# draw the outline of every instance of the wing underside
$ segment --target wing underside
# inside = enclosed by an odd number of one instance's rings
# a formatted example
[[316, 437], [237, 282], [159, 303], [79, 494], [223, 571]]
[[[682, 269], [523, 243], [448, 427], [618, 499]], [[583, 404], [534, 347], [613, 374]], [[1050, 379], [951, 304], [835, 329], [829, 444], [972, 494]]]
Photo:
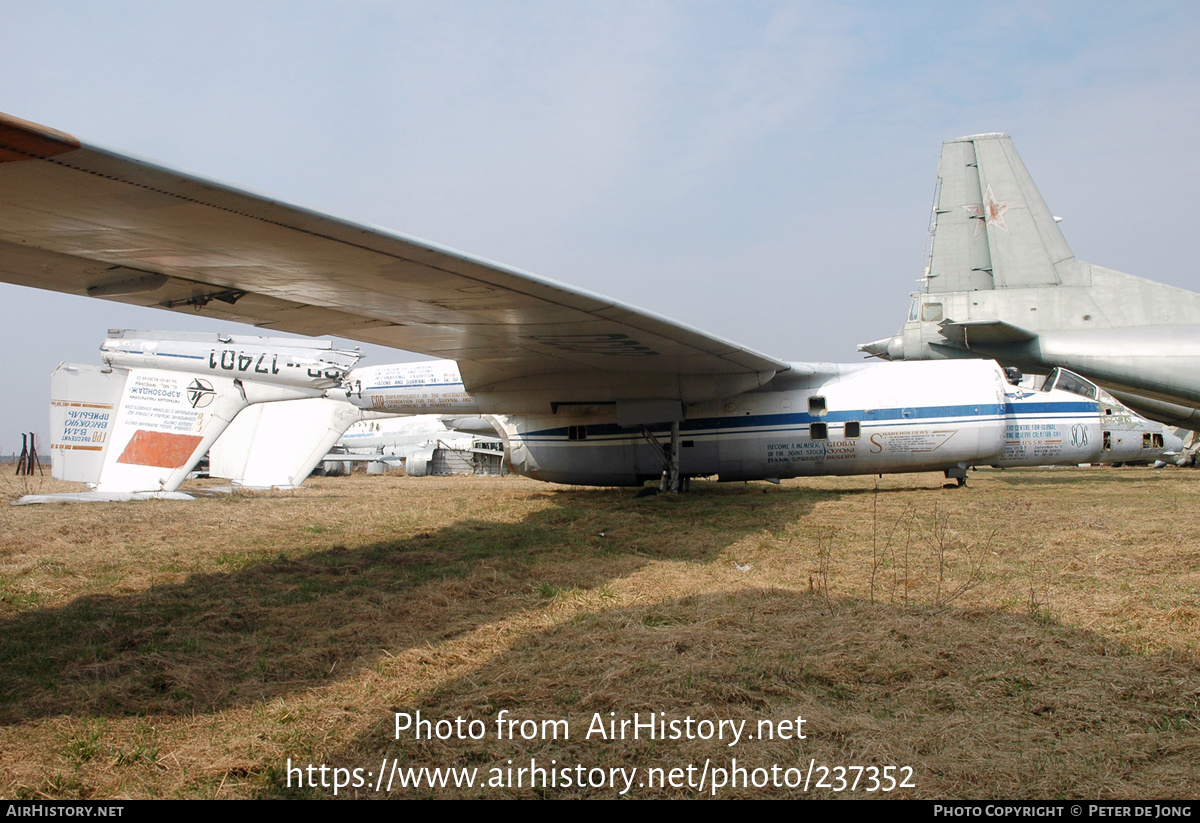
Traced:
[[80, 143], [66, 134], [0, 115], [0, 279], [16, 284], [169, 309], [307, 335], [334, 335], [458, 361], [467, 388], [474, 391], [532, 379], [573, 388], [590, 378], [619, 386], [623, 375], [638, 377], [628, 385], [679, 384], [684, 376], [710, 378], [726, 392], [730, 381], [748, 388], [765, 382], [788, 364], [651, 313], [504, 266], [371, 227], [358, 225]]

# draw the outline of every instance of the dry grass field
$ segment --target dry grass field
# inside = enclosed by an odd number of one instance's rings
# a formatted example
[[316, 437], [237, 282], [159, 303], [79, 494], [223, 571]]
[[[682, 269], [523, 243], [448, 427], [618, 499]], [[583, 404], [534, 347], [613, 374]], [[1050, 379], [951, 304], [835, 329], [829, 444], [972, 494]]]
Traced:
[[[1200, 474], [1176, 469], [1094, 469], [973, 473], [968, 489], [943, 490], [940, 474], [790, 481], [781, 486], [697, 483], [690, 495], [635, 499], [631, 492], [552, 486], [516, 478], [313, 478], [298, 492], [228, 494], [185, 502], [0, 507], [0, 795], [9, 798], [202, 798], [331, 797], [336, 774], [339, 797], [612, 797], [633, 780], [626, 796], [1013, 798], [1197, 798], [1200, 794], [1200, 549], [1186, 518], [1200, 504]], [[592, 723], [633, 719], [675, 721], [679, 739], [605, 739]], [[400, 787], [409, 767], [475, 769], [475, 787]], [[481, 722], [444, 741], [396, 731], [396, 712], [413, 717]], [[531, 760], [554, 785], [529, 785]], [[11, 500], [26, 489], [9, 476], [3, 488]], [[530, 722], [497, 729], [497, 717]], [[717, 723], [724, 739], [701, 739]]]

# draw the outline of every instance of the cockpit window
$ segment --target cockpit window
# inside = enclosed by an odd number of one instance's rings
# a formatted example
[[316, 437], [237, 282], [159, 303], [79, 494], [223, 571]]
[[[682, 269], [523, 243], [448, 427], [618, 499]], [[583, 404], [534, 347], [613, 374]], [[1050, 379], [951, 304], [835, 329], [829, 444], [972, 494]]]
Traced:
[[943, 305], [940, 303], [926, 303], [921, 308], [921, 319], [926, 322], [931, 322], [943, 320]]
[[1065, 391], [1094, 400], [1098, 398], [1098, 391], [1096, 386], [1073, 372], [1056, 367], [1047, 378], [1043, 387], [1044, 392], [1053, 389], [1057, 389]]
[[909, 322], [913, 322], [917, 321], [919, 316], [918, 312], [919, 300], [914, 298], [911, 303], [909, 316], [908, 318]]

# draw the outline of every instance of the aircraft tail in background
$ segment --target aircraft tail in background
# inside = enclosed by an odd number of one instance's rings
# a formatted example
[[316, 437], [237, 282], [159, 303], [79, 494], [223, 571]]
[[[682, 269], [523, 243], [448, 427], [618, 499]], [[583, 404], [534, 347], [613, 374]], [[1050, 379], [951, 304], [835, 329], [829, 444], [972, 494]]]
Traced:
[[248, 402], [231, 378], [214, 376], [202, 378], [190, 374], [157, 369], [111, 369], [63, 363], [51, 377], [51, 452], [54, 478], [91, 484], [101, 493], [169, 492], [176, 490], [189, 471]]
[[1077, 263], [1054, 218], [1007, 135], [986, 133], [945, 142], [938, 171], [938, 192], [934, 218], [934, 241], [926, 272], [929, 293], [1056, 286], [1078, 281]]
[[[101, 348], [106, 367], [62, 363], [51, 377], [51, 452], [54, 478], [87, 483], [102, 495], [173, 492], [242, 410], [255, 404], [322, 397], [327, 389], [340, 385], [347, 372], [362, 357], [360, 352], [335, 350], [331, 342], [207, 334], [111, 331]], [[361, 414], [347, 402], [327, 401], [349, 409], [346, 427]]]
[[906, 323], [896, 335], [860, 345], [859, 351], [891, 360], [985, 357], [1038, 374], [1057, 367], [1068, 368], [1103, 386], [1147, 416], [1194, 428], [1200, 425], [1200, 294], [1080, 261], [1074, 255], [1008, 135], [993, 133], [960, 138], [943, 143], [923, 291], [913, 295]]

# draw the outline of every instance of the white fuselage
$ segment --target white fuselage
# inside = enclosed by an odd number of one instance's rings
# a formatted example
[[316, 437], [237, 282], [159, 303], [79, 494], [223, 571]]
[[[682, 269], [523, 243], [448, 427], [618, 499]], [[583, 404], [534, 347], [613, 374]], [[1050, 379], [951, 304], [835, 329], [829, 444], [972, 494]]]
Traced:
[[[963, 361], [848, 365], [812, 364], [776, 378], [765, 388], [727, 398], [687, 406], [680, 427], [679, 471], [682, 476], [716, 476], [721, 480], [754, 480], [816, 475], [848, 475], [940, 470], [977, 465], [1018, 466], [1154, 459], [1164, 451], [1162, 429], [1132, 414], [1105, 420], [1098, 402], [1063, 391], [1030, 391], [1011, 386], [993, 361]], [[637, 485], [661, 475], [664, 462], [646, 434], [663, 441], [670, 435], [668, 425], [620, 426], [613, 404], [561, 407], [556, 414], [492, 415], [488, 418], [504, 440], [508, 465], [515, 472], [546, 481], [587, 485]], [[488, 407], [465, 390], [453, 360], [355, 369], [348, 377], [350, 401], [370, 410], [411, 413], [489, 413]]]
[[334, 349], [329, 341], [194, 333], [165, 333], [129, 331], [104, 340], [101, 346], [101, 358], [109, 367], [169, 370], [206, 377], [226, 377], [249, 383], [289, 387], [319, 392], [340, 385], [348, 372], [362, 356], [361, 352]]

